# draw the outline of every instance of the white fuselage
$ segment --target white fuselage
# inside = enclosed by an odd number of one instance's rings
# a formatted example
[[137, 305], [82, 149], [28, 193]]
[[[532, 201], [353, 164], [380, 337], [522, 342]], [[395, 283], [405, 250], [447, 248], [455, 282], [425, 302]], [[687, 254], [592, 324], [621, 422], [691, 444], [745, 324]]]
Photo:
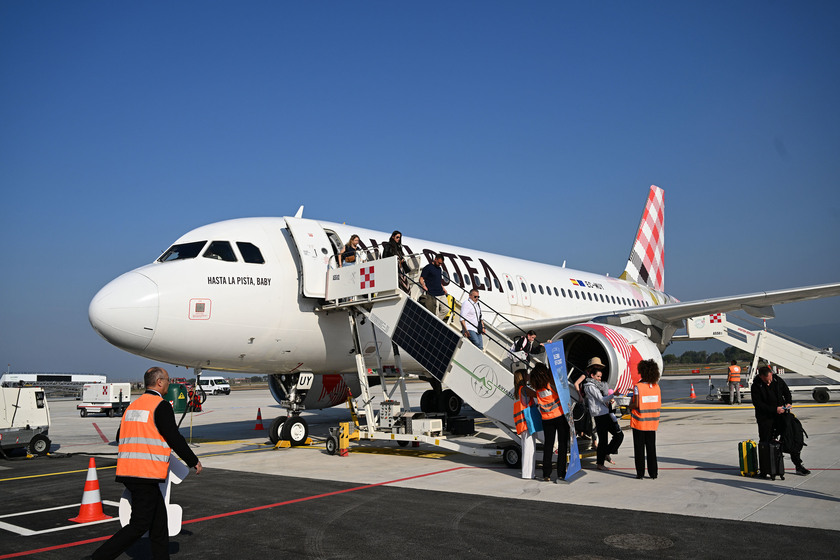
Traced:
[[[303, 295], [301, 288], [301, 252], [283, 218], [247, 218], [219, 222], [198, 228], [181, 237], [175, 245], [196, 242], [228, 241], [235, 250], [235, 262], [203, 257], [203, 251], [194, 257], [148, 264], [118, 277], [100, 290], [91, 303], [89, 312], [92, 325], [106, 340], [123, 349], [153, 360], [195, 368], [242, 372], [281, 373], [300, 371], [328, 374], [354, 371], [353, 343], [346, 313], [315, 311], [322, 301]], [[667, 295], [624, 280], [404, 236], [404, 250], [420, 255], [420, 266], [426, 266], [433, 252], [444, 254], [444, 269], [451, 281], [445, 288], [460, 301], [466, 296], [462, 288], [479, 288], [485, 322], [500, 323], [494, 309], [512, 321], [600, 314], [673, 302]], [[334, 233], [344, 244], [355, 232], [367, 250], [386, 241], [390, 234], [333, 223], [317, 222], [328, 233]], [[237, 242], [247, 242], [259, 248], [265, 263], [245, 263]], [[374, 335], [369, 324], [362, 329], [363, 355], [370, 358], [375, 351]], [[323, 251], [323, 277], [336, 256]], [[386, 360], [391, 347], [380, 338], [377, 342]], [[404, 360], [406, 370], [417, 366], [412, 360]]]

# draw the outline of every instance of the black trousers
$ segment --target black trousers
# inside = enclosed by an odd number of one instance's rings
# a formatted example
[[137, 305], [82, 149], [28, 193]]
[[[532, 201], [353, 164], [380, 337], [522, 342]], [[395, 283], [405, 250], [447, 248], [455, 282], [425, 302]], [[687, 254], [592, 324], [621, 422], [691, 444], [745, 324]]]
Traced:
[[125, 482], [125, 486], [131, 493], [132, 508], [130, 522], [116, 533], [93, 553], [92, 558], [96, 560], [110, 560], [116, 558], [136, 541], [148, 530], [151, 543], [152, 559], [169, 559], [168, 547], [169, 541], [168, 537], [167, 514], [163, 497], [157, 483], [145, 483]]
[[[606, 455], [616, 454], [624, 438], [624, 435], [617, 423], [613, 421], [609, 414], [594, 417], [598, 438], [598, 445], [596, 453], [596, 465], [604, 465]], [[607, 434], [612, 434], [612, 439], [607, 443]]]
[[647, 455], [647, 465], [648, 473], [651, 478], [656, 478], [658, 475], [658, 465], [656, 453], [656, 431], [646, 431], [633, 429], [634, 456], [637, 478], [643, 477], [645, 472], [645, 459]]
[[542, 420], [544, 436], [544, 447], [542, 469], [543, 477], [546, 478], [550, 477], [553, 469], [552, 458], [554, 443], [556, 437], [558, 444], [558, 459], [557, 464], [558, 480], [562, 480], [565, 478], [567, 465], [566, 458], [568, 451], [570, 433], [567, 419], [562, 415], [556, 418]]
[[[772, 441], [774, 437], [780, 429], [779, 423], [779, 419], [775, 418], [757, 418], [759, 437], [759, 442], [768, 442]], [[791, 460], [795, 466], [801, 466], [802, 462], [800, 453], [789, 453], [791, 457]]]

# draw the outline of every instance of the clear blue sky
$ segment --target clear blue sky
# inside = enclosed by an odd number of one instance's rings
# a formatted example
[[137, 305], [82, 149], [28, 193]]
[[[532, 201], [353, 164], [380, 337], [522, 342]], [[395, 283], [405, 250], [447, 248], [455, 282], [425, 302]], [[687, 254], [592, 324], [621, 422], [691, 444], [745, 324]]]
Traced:
[[[14, 371], [89, 371], [136, 377], [149, 363], [107, 345], [89, 326], [86, 307], [97, 290], [119, 274], [156, 259], [179, 235], [201, 224], [242, 216], [291, 215], [304, 203], [306, 217], [340, 221], [492, 251], [614, 275], [623, 269], [650, 184], [666, 189], [666, 290], [683, 300], [840, 281], [838, 180], [840, 171], [840, 3], [763, 1], [723, 2], [327, 2], [214, 2], [8, 1], [0, 2], [0, 141], [1, 233], [6, 255], [0, 268], [0, 362]], [[838, 324], [840, 298], [778, 307], [775, 326]], [[840, 346], [837, 328], [815, 344]]]

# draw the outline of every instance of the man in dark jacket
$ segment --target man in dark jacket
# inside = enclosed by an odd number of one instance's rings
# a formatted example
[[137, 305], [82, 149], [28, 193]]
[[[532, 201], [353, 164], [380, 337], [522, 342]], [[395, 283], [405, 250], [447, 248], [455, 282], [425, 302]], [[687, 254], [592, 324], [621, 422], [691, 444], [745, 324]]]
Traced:
[[[780, 432], [783, 425], [782, 415], [790, 411], [792, 400], [790, 390], [782, 379], [774, 376], [770, 367], [764, 366], [759, 368], [757, 377], [753, 382], [751, 388], [751, 397], [755, 412], [759, 435], [759, 442], [770, 442], [776, 433]], [[796, 473], [803, 475], [811, 474], [809, 470], [804, 467], [799, 453], [791, 452], [791, 459], [796, 467]]]
[[132, 509], [130, 522], [95, 551], [91, 558], [98, 560], [111, 559], [117, 557], [148, 530], [151, 544], [153, 558], [169, 558], [167, 513], [163, 497], [158, 484], [166, 481], [168, 471], [169, 449], [173, 451], [200, 475], [203, 466], [178, 430], [172, 406], [163, 398], [167, 393], [170, 382], [169, 374], [164, 368], [154, 367], [146, 371], [144, 378], [146, 392], [135, 400], [125, 411], [120, 428], [116, 481], [124, 484], [131, 494]]

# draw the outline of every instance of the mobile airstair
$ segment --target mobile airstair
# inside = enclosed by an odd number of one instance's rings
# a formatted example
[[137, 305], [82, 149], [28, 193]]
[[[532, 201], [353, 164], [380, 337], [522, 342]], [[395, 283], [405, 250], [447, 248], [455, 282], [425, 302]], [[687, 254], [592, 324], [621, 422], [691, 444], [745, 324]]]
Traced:
[[[780, 333], [765, 329], [758, 325], [758, 330], [751, 330], [731, 322], [724, 312], [687, 319], [687, 335], [683, 337], [674, 337], [673, 341], [701, 340], [716, 339], [754, 355], [750, 371], [756, 372], [760, 358], [769, 363], [803, 375], [830, 380], [836, 384], [840, 383], [840, 357], [829, 349], [819, 349]], [[831, 392], [840, 392], [840, 385], [824, 384], [818, 385], [789, 385], [791, 392], [811, 392], [815, 401], [823, 403], [829, 400]], [[738, 319], [747, 322], [745, 318]]]
[[[456, 306], [447, 320], [441, 320], [399, 287], [396, 256], [327, 271], [326, 302], [320, 310], [329, 311], [342, 309], [347, 311], [356, 346], [355, 354], [361, 389], [358, 428], [360, 440], [392, 440], [406, 446], [408, 442], [423, 442], [451, 450], [481, 456], [501, 456], [509, 466], [519, 463], [518, 437], [513, 428], [513, 367], [520, 361], [508, 351], [513, 342], [485, 320], [485, 347], [482, 351], [462, 336]], [[412, 412], [408, 406], [405, 374], [400, 361], [400, 353], [408, 355], [421, 365], [434, 380], [445, 386], [476, 411], [490, 420], [501, 430], [503, 437], [481, 444], [447, 436], [444, 432], [444, 419], [429, 414]], [[368, 369], [361, 351], [359, 327], [363, 317], [374, 325], [374, 337], [379, 333], [393, 344], [398, 379], [388, 390], [378, 350], [376, 356], [382, 393], [378, 412], [373, 409], [374, 398], [368, 380]], [[406, 408], [394, 399], [397, 389]]]

